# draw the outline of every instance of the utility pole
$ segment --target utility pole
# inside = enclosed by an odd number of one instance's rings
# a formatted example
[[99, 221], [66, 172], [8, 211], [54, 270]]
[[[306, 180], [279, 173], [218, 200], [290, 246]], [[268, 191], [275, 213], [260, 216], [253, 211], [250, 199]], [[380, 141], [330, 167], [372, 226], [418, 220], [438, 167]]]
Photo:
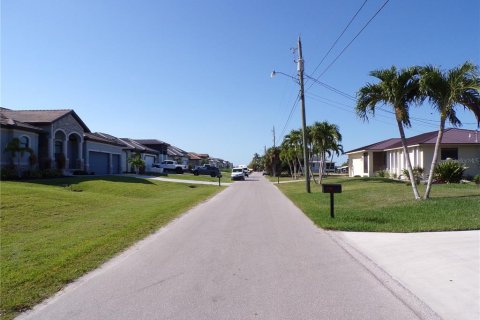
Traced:
[[305, 107], [304, 84], [304, 63], [302, 54], [302, 50], [301, 39], [299, 35], [298, 42], [298, 48], [299, 58], [297, 64], [297, 68], [300, 84], [301, 111], [302, 113], [303, 148], [304, 166], [304, 170], [306, 181], [306, 189], [307, 193], [311, 193], [310, 187], [309, 162], [307, 158], [307, 145], [306, 124]]
[[272, 135], [273, 133], [273, 147], [272, 164], [272, 169], [273, 175], [275, 178], [276, 174], [276, 149], [275, 132], [275, 128], [273, 125]]

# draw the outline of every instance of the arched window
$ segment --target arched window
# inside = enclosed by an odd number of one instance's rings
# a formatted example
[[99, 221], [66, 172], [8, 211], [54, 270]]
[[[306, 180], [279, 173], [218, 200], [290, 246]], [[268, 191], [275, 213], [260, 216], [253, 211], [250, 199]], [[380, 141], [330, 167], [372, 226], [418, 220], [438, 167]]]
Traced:
[[19, 139], [20, 143], [20, 147], [23, 148], [29, 148], [30, 146], [29, 142], [29, 138], [26, 136], [21, 136]]

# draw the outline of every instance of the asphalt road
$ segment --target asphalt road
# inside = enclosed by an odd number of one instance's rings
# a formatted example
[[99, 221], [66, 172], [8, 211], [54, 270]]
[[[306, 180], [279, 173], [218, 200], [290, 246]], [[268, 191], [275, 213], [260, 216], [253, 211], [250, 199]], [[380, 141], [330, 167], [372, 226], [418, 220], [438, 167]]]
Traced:
[[384, 286], [379, 279], [344, 250], [324, 231], [316, 227], [273, 185], [260, 176], [254, 176], [244, 182], [236, 182], [215, 197], [193, 209], [169, 225], [68, 287], [53, 298], [20, 317], [24, 319], [245, 319], [418, 319], [418, 312]]

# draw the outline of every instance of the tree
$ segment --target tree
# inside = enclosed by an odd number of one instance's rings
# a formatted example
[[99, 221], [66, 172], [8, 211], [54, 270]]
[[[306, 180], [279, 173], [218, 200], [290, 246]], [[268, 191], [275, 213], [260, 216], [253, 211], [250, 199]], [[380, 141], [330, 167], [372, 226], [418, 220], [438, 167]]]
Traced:
[[319, 160], [319, 182], [321, 185], [323, 175], [325, 170], [327, 155], [333, 156], [334, 152], [338, 156], [343, 149], [340, 143], [342, 139], [338, 126], [327, 121], [321, 122], [315, 122], [310, 128], [310, 141], [312, 141], [312, 153], [316, 153]]
[[424, 195], [424, 199], [428, 199], [430, 194], [434, 174], [434, 170], [437, 164], [438, 153], [445, 128], [445, 124], [448, 118], [449, 123], [456, 127], [461, 125], [461, 121], [457, 118], [455, 107], [461, 105], [473, 112], [477, 119], [477, 125], [480, 125], [480, 97], [479, 93], [480, 85], [480, 81], [478, 67], [469, 62], [465, 63], [448, 71], [444, 71], [434, 66], [429, 65], [421, 69], [420, 87], [422, 96], [428, 100], [440, 115], [440, 124], [434, 150], [434, 152], [428, 178], [427, 187]]
[[[411, 127], [409, 115], [409, 108], [411, 103], [420, 101], [419, 80], [419, 67], [414, 67], [398, 70], [394, 65], [389, 69], [375, 70], [369, 73], [381, 81], [375, 84], [368, 83], [358, 91], [357, 96], [356, 112], [358, 116], [365, 121], [367, 121], [369, 112], [374, 117], [376, 107], [380, 104], [389, 105], [393, 108], [400, 136], [409, 176], [413, 178], [413, 172], [405, 138], [404, 127]], [[410, 179], [415, 199], [417, 200], [421, 199], [414, 179]]]
[[255, 153], [251, 162], [249, 165], [254, 171], [260, 171], [262, 168], [262, 157], [257, 153]]
[[21, 168], [20, 163], [21, 159], [25, 153], [26, 152], [28, 152], [31, 156], [33, 155], [33, 151], [31, 148], [22, 146], [20, 140], [17, 138], [13, 138], [7, 145], [4, 150], [4, 151], [9, 152], [12, 154], [12, 158], [16, 157], [17, 161], [16, 170], [17, 168], [17, 174], [20, 179], [21, 173]]
[[144, 160], [141, 159], [141, 155], [138, 153], [134, 154], [136, 155], [131, 156], [128, 160], [128, 161], [132, 166], [137, 174], [139, 174], [140, 168], [145, 166], [145, 164]]

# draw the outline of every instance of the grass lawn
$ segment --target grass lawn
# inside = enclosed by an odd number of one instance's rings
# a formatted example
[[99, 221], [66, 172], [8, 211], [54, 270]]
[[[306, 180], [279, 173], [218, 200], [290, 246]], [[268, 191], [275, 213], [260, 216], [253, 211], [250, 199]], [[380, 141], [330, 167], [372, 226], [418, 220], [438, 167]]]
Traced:
[[96, 178], [70, 178], [25, 182], [1, 181], [1, 244], [0, 257], [1, 279], [0, 294], [1, 298], [0, 307], [1, 317], [8, 320], [19, 312], [30, 308], [88, 271], [93, 269], [132, 244], [153, 232], [193, 206], [224, 189], [213, 186], [180, 184], [124, 177], [100, 177]]
[[[424, 201], [414, 201], [411, 186], [404, 183], [388, 179], [378, 178], [361, 178], [329, 177], [324, 179], [324, 183], [342, 183], [342, 193], [335, 195], [335, 219], [330, 218], [330, 195], [321, 193], [321, 186], [312, 183], [311, 188], [312, 194], [306, 194], [304, 183], [285, 183], [277, 186], [283, 192], [316, 224], [322, 228], [334, 230], [359, 231], [394, 232], [446, 231], [461, 230], [480, 230], [480, 188], [473, 184], [446, 184], [433, 186], [430, 200]], [[418, 190], [423, 194], [426, 186], [421, 185]]]
[[[210, 175], [202, 175], [196, 176], [190, 173], [179, 174], [175, 174], [169, 173], [168, 176], [164, 176], [161, 178], [173, 179], [188, 180], [203, 181], [214, 182], [218, 183], [218, 178], [209, 176]], [[227, 183], [232, 182], [231, 178], [229, 173], [222, 172], [221, 175], [222, 173], [221, 183]]]

